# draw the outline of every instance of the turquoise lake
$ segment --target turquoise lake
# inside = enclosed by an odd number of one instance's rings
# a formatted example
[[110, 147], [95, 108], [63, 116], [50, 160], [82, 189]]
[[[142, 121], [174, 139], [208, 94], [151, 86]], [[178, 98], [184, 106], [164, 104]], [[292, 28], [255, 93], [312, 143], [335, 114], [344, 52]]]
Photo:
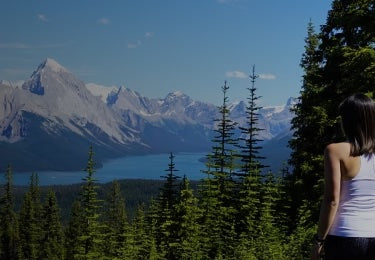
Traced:
[[[169, 160], [169, 154], [152, 154], [154, 155], [129, 156], [107, 161], [103, 163], [103, 167], [96, 170], [94, 174], [95, 179], [100, 183], [105, 183], [117, 179], [163, 179], [159, 177], [165, 175], [168, 168]], [[198, 180], [206, 176], [201, 171], [205, 169], [205, 165], [199, 160], [206, 156], [206, 153], [176, 153], [174, 160], [176, 170], [175, 174], [182, 177], [185, 175], [191, 180]], [[38, 173], [40, 185], [48, 185], [71, 184], [82, 182], [82, 178], [87, 175], [85, 171], [43, 171]], [[29, 183], [30, 173], [13, 173], [13, 183], [16, 185], [26, 185]]]

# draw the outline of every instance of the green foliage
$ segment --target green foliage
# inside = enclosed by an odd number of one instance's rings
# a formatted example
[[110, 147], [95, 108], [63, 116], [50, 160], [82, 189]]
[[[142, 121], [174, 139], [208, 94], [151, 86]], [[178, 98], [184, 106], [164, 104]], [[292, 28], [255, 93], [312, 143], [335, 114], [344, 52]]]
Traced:
[[242, 162], [241, 168], [241, 174], [238, 176], [245, 176], [255, 169], [261, 169], [267, 167], [260, 162], [263, 157], [258, 154], [262, 148], [259, 144], [260, 141], [262, 141], [259, 137], [259, 132], [264, 130], [258, 127], [259, 115], [259, 111], [262, 107], [258, 106], [257, 102], [261, 97], [256, 94], [257, 89], [255, 85], [256, 80], [258, 77], [255, 73], [255, 65], [253, 65], [252, 70], [252, 74], [249, 76], [251, 80], [251, 87], [248, 88], [249, 92], [248, 103], [246, 109], [247, 120], [245, 127], [240, 127], [241, 132], [243, 136], [239, 139], [243, 142], [239, 146], [241, 149], [240, 153], [240, 157]]
[[130, 259], [163, 259], [164, 252], [160, 252], [160, 249], [157, 249], [156, 244], [155, 238], [150, 231], [152, 230], [146, 218], [145, 213], [144, 205], [139, 205], [132, 225], [132, 230], [131, 255]]
[[194, 196], [193, 191], [190, 187], [188, 178], [184, 177], [181, 186], [180, 192], [177, 203], [174, 206], [174, 218], [173, 220], [175, 223], [174, 227], [176, 231], [176, 235], [174, 243], [171, 244], [175, 259], [201, 259], [200, 245], [199, 240], [202, 235], [200, 228], [199, 221], [198, 221], [201, 216], [202, 211], [198, 206], [198, 199]]
[[72, 206], [70, 220], [67, 228], [65, 234], [66, 259], [72, 260], [75, 259], [74, 255], [78, 255], [80, 243], [79, 238], [81, 234], [82, 230], [83, 223], [82, 220], [82, 212], [81, 205], [79, 201], [75, 201]]
[[5, 174], [6, 182], [4, 186], [4, 194], [0, 198], [0, 255], [0, 259], [21, 259], [20, 250], [19, 230], [18, 221], [16, 213], [14, 212], [13, 195], [12, 174], [12, 170], [9, 164]]
[[22, 258], [27, 259], [37, 259], [40, 250], [41, 230], [41, 210], [40, 195], [38, 175], [34, 173], [31, 175], [29, 189], [26, 193], [24, 197], [23, 203], [21, 207], [19, 221], [19, 228], [20, 242], [22, 254]]
[[[237, 140], [234, 134], [238, 125], [230, 120], [227, 92], [229, 88], [226, 82], [223, 87], [223, 104], [218, 108], [220, 117], [216, 121], [211, 151], [207, 156], [206, 178], [199, 182], [191, 182], [185, 178], [180, 182], [175, 172], [174, 156], [171, 152], [167, 173], [162, 181], [129, 180], [100, 185], [95, 184], [93, 150], [90, 148], [83, 186], [73, 185], [51, 187], [56, 193], [39, 188], [37, 174], [32, 174], [29, 188], [17, 187], [13, 195], [11, 179], [11, 168], [7, 169], [5, 186], [1, 189], [0, 212], [0, 259], [213, 259], [309, 259], [312, 235], [315, 231], [323, 185], [323, 151], [326, 144], [343, 139], [341, 134], [336, 110], [339, 103], [344, 97], [355, 92], [362, 92], [374, 98], [375, 66], [374, 2], [369, 0], [353, 1], [335, 0], [320, 33], [315, 33], [312, 21], [308, 24], [305, 48], [301, 63], [304, 73], [299, 101], [293, 109], [295, 117], [292, 121], [294, 133], [290, 145], [293, 150], [290, 161], [292, 172], [284, 168], [281, 179], [275, 179], [271, 172], [265, 173], [261, 161], [257, 122], [258, 111], [255, 81], [257, 77], [253, 68], [247, 108], [247, 125], [239, 129], [243, 139]], [[71, 207], [70, 217], [65, 232], [65, 242], [61, 231], [60, 218], [67, 215], [66, 210], [60, 213], [57, 201], [66, 208]], [[13, 201], [21, 205], [18, 216], [14, 209]], [[40, 202], [41, 194], [45, 194], [44, 208]], [[100, 201], [107, 195], [103, 209]]]
[[95, 171], [94, 168], [94, 162], [93, 157], [94, 153], [92, 147], [90, 147], [88, 158], [87, 166], [85, 170], [87, 175], [84, 179], [83, 177], [84, 184], [82, 187], [82, 191], [80, 201], [82, 209], [81, 213], [82, 221], [81, 233], [78, 238], [79, 244], [79, 252], [74, 256], [78, 259], [90, 259], [99, 258], [104, 254], [101, 247], [103, 240], [103, 235], [101, 231], [102, 227], [99, 221], [99, 212], [100, 202], [97, 198], [97, 194], [95, 182], [93, 175]]
[[293, 218], [297, 216], [298, 208], [302, 206], [303, 201], [310, 201], [311, 207], [311, 217], [308, 221], [312, 224], [318, 220], [320, 197], [322, 193], [323, 175], [323, 152], [326, 145], [330, 143], [345, 140], [341, 133], [337, 110], [339, 103], [346, 97], [354, 93], [368, 93], [372, 95], [374, 91], [373, 83], [375, 79], [375, 60], [374, 41], [375, 37], [374, 26], [374, 16], [373, 1], [369, 0], [353, 1], [335, 0], [332, 4], [332, 9], [328, 12], [327, 23], [321, 27], [320, 33], [315, 33], [311, 21], [308, 26], [308, 34], [306, 40], [305, 53], [300, 64], [304, 70], [303, 85], [298, 104], [294, 107], [295, 117], [292, 121], [292, 126], [294, 130], [294, 137], [290, 144], [293, 150], [290, 162], [294, 168], [292, 177], [293, 185], [290, 191], [296, 199], [293, 206]]
[[41, 236], [40, 259], [62, 259], [64, 255], [64, 237], [62, 228], [60, 220], [60, 210], [58, 206], [55, 194], [51, 189], [47, 195], [47, 197], [43, 209], [41, 219], [42, 222], [41, 227], [42, 234]]
[[204, 232], [208, 237], [202, 237], [202, 242], [204, 257], [208, 259], [213, 259], [221, 257], [233, 257], [235, 248], [234, 246], [236, 238], [235, 227], [236, 205], [234, 196], [236, 187], [235, 177], [237, 165], [236, 166], [237, 153], [235, 149], [238, 145], [238, 141], [234, 136], [235, 128], [237, 124], [230, 119], [230, 112], [228, 108], [228, 102], [227, 91], [230, 89], [226, 82], [222, 88], [223, 96], [222, 106], [218, 108], [220, 116], [216, 121], [217, 125], [213, 142], [212, 152], [207, 157], [207, 170], [204, 171], [207, 175], [202, 184], [200, 193], [201, 195], [201, 200], [200, 204], [203, 211], [203, 215], [200, 221]]
[[129, 253], [129, 237], [130, 229], [127, 217], [125, 206], [125, 201], [121, 194], [119, 182], [114, 181], [109, 196], [107, 200], [108, 205], [107, 209], [104, 213], [105, 221], [104, 220], [105, 228], [104, 251], [106, 256], [110, 257], [112, 259], [121, 259], [126, 257]]

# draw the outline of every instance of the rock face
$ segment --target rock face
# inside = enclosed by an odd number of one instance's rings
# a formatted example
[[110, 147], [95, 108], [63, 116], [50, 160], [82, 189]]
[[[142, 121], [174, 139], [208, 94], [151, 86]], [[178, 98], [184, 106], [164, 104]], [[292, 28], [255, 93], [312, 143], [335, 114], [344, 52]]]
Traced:
[[[58, 170], [79, 169], [85, 165], [89, 145], [93, 145], [99, 161], [108, 158], [130, 154], [149, 153], [153, 152], [208, 151], [211, 145], [212, 132], [214, 120], [218, 115], [217, 106], [193, 100], [181, 92], [170, 93], [163, 99], [151, 99], [125, 87], [106, 87], [93, 84], [84, 84], [65, 68], [52, 59], [47, 59], [38, 66], [28, 81], [15, 84], [5, 81], [0, 81], [0, 155], [3, 159], [0, 165], [2, 169], [11, 162], [16, 170]], [[261, 139], [270, 141], [290, 134], [290, 120], [292, 115], [289, 111], [291, 103], [277, 107], [265, 107], [260, 111], [259, 120], [260, 128], [265, 129], [261, 134]], [[243, 125], [246, 121], [245, 111], [246, 107], [244, 101], [231, 105], [231, 114], [233, 119]]]

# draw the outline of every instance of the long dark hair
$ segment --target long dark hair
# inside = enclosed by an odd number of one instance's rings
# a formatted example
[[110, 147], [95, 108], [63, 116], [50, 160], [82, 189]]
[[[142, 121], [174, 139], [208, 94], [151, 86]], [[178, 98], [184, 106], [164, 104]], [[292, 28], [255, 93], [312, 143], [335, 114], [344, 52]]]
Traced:
[[375, 153], [375, 104], [372, 99], [363, 94], [355, 94], [350, 96], [343, 100], [339, 107], [339, 113], [341, 117], [342, 128], [344, 133], [348, 139], [351, 145], [350, 156], [357, 156], [365, 154]]

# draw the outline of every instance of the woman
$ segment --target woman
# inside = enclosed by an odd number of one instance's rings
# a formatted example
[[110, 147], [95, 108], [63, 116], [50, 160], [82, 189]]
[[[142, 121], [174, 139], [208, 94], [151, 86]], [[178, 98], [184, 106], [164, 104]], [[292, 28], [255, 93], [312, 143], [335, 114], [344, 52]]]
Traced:
[[312, 259], [318, 259], [324, 253], [326, 259], [338, 259], [342, 260], [349, 259], [375, 259], [375, 141], [375, 104], [372, 99], [362, 94], [356, 94], [347, 98], [340, 104], [339, 111], [341, 118], [342, 129], [347, 139], [346, 142], [329, 144], [326, 148], [324, 155], [325, 188], [323, 201], [321, 207], [317, 234], [314, 237], [314, 244], [312, 252]]

